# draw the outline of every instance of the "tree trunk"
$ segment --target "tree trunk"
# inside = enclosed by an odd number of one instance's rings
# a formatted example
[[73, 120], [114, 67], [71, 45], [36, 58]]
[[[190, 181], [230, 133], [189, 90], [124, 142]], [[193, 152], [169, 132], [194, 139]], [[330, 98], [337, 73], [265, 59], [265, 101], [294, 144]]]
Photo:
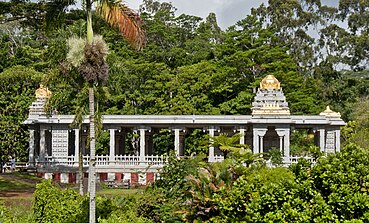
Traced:
[[83, 181], [84, 177], [83, 168], [83, 158], [82, 143], [82, 127], [79, 127], [79, 146], [79, 154], [78, 152], [79, 160], [78, 167], [79, 185], [79, 191], [80, 195], [84, 195], [84, 190]]
[[93, 40], [93, 36], [92, 19], [92, 9], [91, 11], [92, 4], [90, 0], [86, 0], [86, 4], [87, 18], [87, 37], [86, 35], [87, 43], [90, 44], [91, 44]]
[[89, 180], [90, 204], [90, 208], [89, 223], [95, 223], [96, 221], [96, 184], [95, 157], [95, 136], [94, 109], [94, 89], [92, 85], [89, 89], [89, 110], [90, 132], [90, 152], [89, 173]]
[[[93, 83], [90, 83], [89, 92], [89, 106], [90, 138], [90, 150], [89, 173], [89, 206], [90, 204], [89, 211], [89, 223], [96, 223], [96, 185], [95, 156], [95, 130], [94, 117], [95, 113], [94, 108], [94, 92]], [[92, 18], [92, 0], [86, 0], [87, 22], [87, 44], [92, 44], [93, 39]]]

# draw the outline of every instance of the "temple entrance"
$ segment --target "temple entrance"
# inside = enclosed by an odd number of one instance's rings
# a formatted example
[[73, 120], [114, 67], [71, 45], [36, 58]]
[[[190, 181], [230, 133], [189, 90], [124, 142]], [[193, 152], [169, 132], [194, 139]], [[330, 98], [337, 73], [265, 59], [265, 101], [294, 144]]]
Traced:
[[280, 149], [280, 138], [277, 133], [274, 126], [268, 126], [268, 129], [264, 137], [263, 150], [264, 153], [266, 153], [272, 149], [273, 148]]

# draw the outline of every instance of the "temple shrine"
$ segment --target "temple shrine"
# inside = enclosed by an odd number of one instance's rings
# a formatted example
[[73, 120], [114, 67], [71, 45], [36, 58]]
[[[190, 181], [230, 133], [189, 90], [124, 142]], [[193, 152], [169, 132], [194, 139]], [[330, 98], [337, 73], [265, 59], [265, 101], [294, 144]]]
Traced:
[[[267, 75], [261, 82], [253, 102], [251, 115], [104, 115], [102, 119], [104, 131], [109, 132], [109, 143], [108, 154], [96, 156], [96, 170], [101, 180], [118, 180], [129, 179], [132, 184], [145, 184], [153, 181], [158, 171], [163, 165], [165, 157], [158, 155], [154, 155], [153, 133], [163, 129], [169, 129], [174, 136], [173, 147], [177, 156], [183, 156], [186, 135], [195, 129], [201, 129], [212, 137], [222, 133], [232, 134], [241, 133], [240, 144], [245, 144], [255, 153], [261, 153], [266, 152], [272, 148], [278, 148], [283, 156], [284, 165], [295, 163], [299, 157], [291, 156], [290, 147], [291, 131], [306, 129], [313, 135], [315, 145], [319, 147], [321, 152], [328, 153], [334, 153], [340, 151], [340, 127], [345, 125], [339, 113], [332, 111], [329, 107], [318, 115], [291, 115], [290, 110], [279, 81], [272, 75]], [[41, 85], [36, 91], [36, 101], [30, 106], [28, 119], [23, 123], [30, 126], [29, 151], [29, 160], [28, 165], [36, 168], [38, 173], [47, 178], [52, 178], [63, 183], [75, 183], [79, 160], [79, 151], [83, 151], [83, 164], [87, 171], [89, 156], [89, 150], [86, 145], [88, 137], [87, 131], [89, 122], [88, 117], [85, 118], [81, 129], [70, 127], [74, 119], [74, 115], [47, 114], [44, 108], [45, 104], [52, 94], [46, 87]], [[209, 143], [208, 162], [216, 162], [223, 159], [222, 153]], [[127, 138], [128, 134], [136, 136], [135, 145], [130, 145], [135, 151], [127, 151]], [[309, 159], [314, 162], [313, 157], [305, 157]]]

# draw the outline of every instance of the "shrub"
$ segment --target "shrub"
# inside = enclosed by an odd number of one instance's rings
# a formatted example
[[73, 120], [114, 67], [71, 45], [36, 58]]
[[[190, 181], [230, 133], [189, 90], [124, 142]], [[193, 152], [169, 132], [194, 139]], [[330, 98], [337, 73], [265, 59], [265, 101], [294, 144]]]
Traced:
[[81, 220], [86, 219], [82, 216], [89, 213], [84, 213], [86, 209], [82, 208], [84, 203], [85, 207], [87, 198], [79, 195], [76, 191], [68, 188], [64, 190], [62, 190], [54, 185], [51, 180], [45, 180], [38, 184], [37, 183], [35, 194], [34, 192], [35, 200], [33, 207], [33, 222], [61, 222], [65, 223], [74, 222], [84, 222]]
[[12, 223], [14, 222], [12, 217], [8, 209], [4, 206], [2, 205], [4, 204], [0, 203], [0, 223]]

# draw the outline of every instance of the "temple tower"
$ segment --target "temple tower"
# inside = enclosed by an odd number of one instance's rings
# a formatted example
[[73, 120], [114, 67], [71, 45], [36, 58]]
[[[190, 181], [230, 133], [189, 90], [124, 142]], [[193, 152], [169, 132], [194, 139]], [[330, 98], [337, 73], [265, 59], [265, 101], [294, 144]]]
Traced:
[[253, 153], [261, 153], [266, 152], [272, 148], [278, 148], [287, 163], [290, 156], [290, 131], [291, 127], [290, 110], [288, 106], [288, 103], [280, 85], [280, 82], [272, 75], [267, 75], [260, 83], [260, 88], [259, 88], [252, 104], [252, 114], [255, 120], [252, 125], [253, 133]]
[[44, 115], [46, 114], [45, 109], [45, 105], [47, 101], [51, 96], [52, 93], [45, 86], [41, 84], [39, 88], [37, 89], [35, 93], [36, 97], [36, 101], [32, 103], [32, 104], [29, 109], [29, 116], [33, 116]]
[[252, 115], [290, 115], [290, 111], [288, 106], [288, 102], [287, 102], [281, 87], [280, 86], [280, 82], [272, 75], [267, 75], [260, 83], [260, 87], [258, 90], [253, 103], [252, 104]]

